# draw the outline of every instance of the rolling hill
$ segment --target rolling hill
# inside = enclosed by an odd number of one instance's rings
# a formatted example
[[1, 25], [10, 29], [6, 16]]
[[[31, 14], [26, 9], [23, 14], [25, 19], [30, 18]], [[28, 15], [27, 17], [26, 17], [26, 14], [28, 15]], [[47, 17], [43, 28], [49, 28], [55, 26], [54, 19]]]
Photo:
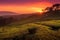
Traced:
[[39, 13], [27, 14], [18, 15], [14, 15], [13, 18], [16, 18], [13, 20], [18, 20], [18, 21], [10, 23], [10, 24], [3, 26], [0, 27], [0, 40], [60, 40], [60, 11], [55, 12], [57, 11], [53, 12], [48, 12], [50, 13], [46, 12], [48, 13], [43, 13], [41, 16]]
[[7, 11], [0, 11], [0, 16], [11, 15], [16, 15], [18, 14], [13, 12]]

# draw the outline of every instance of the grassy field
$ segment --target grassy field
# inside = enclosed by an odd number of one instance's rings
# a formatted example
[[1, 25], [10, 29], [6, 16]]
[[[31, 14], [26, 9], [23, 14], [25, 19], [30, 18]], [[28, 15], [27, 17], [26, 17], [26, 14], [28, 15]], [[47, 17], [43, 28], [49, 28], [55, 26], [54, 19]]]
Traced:
[[[58, 27], [60, 28], [60, 20], [56, 20], [42, 21], [36, 21], [32, 22], [34, 21], [30, 22], [32, 21], [30, 20], [26, 21], [22, 21], [13, 23], [6, 26], [0, 27], [0, 40], [4, 40], [4, 39], [8, 40], [10, 39], [8, 38], [13, 39], [13, 38], [18, 39], [18, 38], [21, 40], [23, 39], [20, 39], [22, 37], [23, 38], [24, 36], [26, 40], [29, 40], [27, 39], [32, 40], [30, 39], [35, 40], [60, 40], [60, 29], [58, 30], [51, 30], [51, 26]], [[36, 30], [37, 28], [36, 33], [32, 34], [29, 34], [29, 30], [27, 29], [33, 29], [31, 28], [36, 28]]]

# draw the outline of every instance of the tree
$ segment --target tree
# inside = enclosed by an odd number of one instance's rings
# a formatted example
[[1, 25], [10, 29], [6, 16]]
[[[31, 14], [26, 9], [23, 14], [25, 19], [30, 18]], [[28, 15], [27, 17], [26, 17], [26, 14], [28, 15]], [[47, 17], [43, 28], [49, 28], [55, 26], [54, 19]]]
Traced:
[[54, 10], [59, 10], [60, 8], [60, 4], [55, 4], [52, 6]]
[[50, 12], [58, 10], [60, 10], [60, 4], [54, 4], [53, 6], [49, 7], [46, 8], [45, 11]]
[[53, 8], [52, 7], [48, 7], [44, 10], [51, 11], [53, 11]]

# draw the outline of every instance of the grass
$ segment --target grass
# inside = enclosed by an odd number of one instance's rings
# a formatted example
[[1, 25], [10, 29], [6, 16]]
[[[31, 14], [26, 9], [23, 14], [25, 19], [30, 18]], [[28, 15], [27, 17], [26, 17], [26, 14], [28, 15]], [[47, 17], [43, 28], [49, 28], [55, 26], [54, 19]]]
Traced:
[[42, 24], [51, 25], [56, 26], [60, 26], [60, 20], [52, 20], [50, 21], [46, 21], [40, 23]]
[[[37, 28], [37, 29], [36, 33], [32, 36], [33, 40], [35, 40], [36, 39], [37, 40], [38, 37], [39, 40], [41, 39], [42, 40], [59, 40], [60, 38], [60, 30], [55, 31], [50, 29], [50, 27], [45, 25], [52, 25], [57, 27], [58, 25], [60, 28], [60, 20], [56, 20], [44, 21], [40, 21], [30, 22], [30, 19], [27, 23], [27, 21], [22, 21], [14, 23], [11, 24], [0, 28], [0, 39], [3, 40], [3, 38], [12, 38], [16, 36], [20, 36], [19, 37], [25, 34], [27, 34], [26, 36], [26, 40], [32, 35], [28, 34], [29, 33], [28, 30], [28, 29], [33, 28]], [[43, 24], [44, 24], [44, 25], [43, 26]], [[36, 37], [33, 37], [34, 36]]]

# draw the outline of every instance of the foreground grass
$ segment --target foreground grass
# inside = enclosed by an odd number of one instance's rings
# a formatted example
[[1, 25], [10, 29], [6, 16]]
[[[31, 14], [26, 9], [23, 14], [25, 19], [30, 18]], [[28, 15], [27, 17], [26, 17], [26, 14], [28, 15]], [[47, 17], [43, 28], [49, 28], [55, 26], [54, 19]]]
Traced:
[[[34, 33], [32, 37], [33, 39], [34, 40], [38, 40], [36, 39], [43, 40], [60, 40], [60, 30], [55, 31], [50, 29], [51, 27], [45, 25], [52, 25], [56, 27], [58, 26], [59, 28], [60, 24], [60, 20], [50, 20], [52, 21], [47, 21], [35, 22], [29, 23], [28, 21], [26, 24], [26, 21], [22, 22], [13, 23], [11, 24], [0, 28], [0, 40], [3, 40], [5, 38], [14, 38], [16, 36], [20, 37], [19, 38], [23, 35], [25, 35], [26, 39], [27, 40], [28, 40], [28, 37], [29, 39], [31, 35], [29, 34], [27, 33], [29, 33], [28, 29], [35, 28], [37, 28], [37, 30], [35, 34]], [[43, 26], [43, 24], [44, 24], [44, 25]], [[33, 38], [33, 36], [34, 36], [34, 37]]]

